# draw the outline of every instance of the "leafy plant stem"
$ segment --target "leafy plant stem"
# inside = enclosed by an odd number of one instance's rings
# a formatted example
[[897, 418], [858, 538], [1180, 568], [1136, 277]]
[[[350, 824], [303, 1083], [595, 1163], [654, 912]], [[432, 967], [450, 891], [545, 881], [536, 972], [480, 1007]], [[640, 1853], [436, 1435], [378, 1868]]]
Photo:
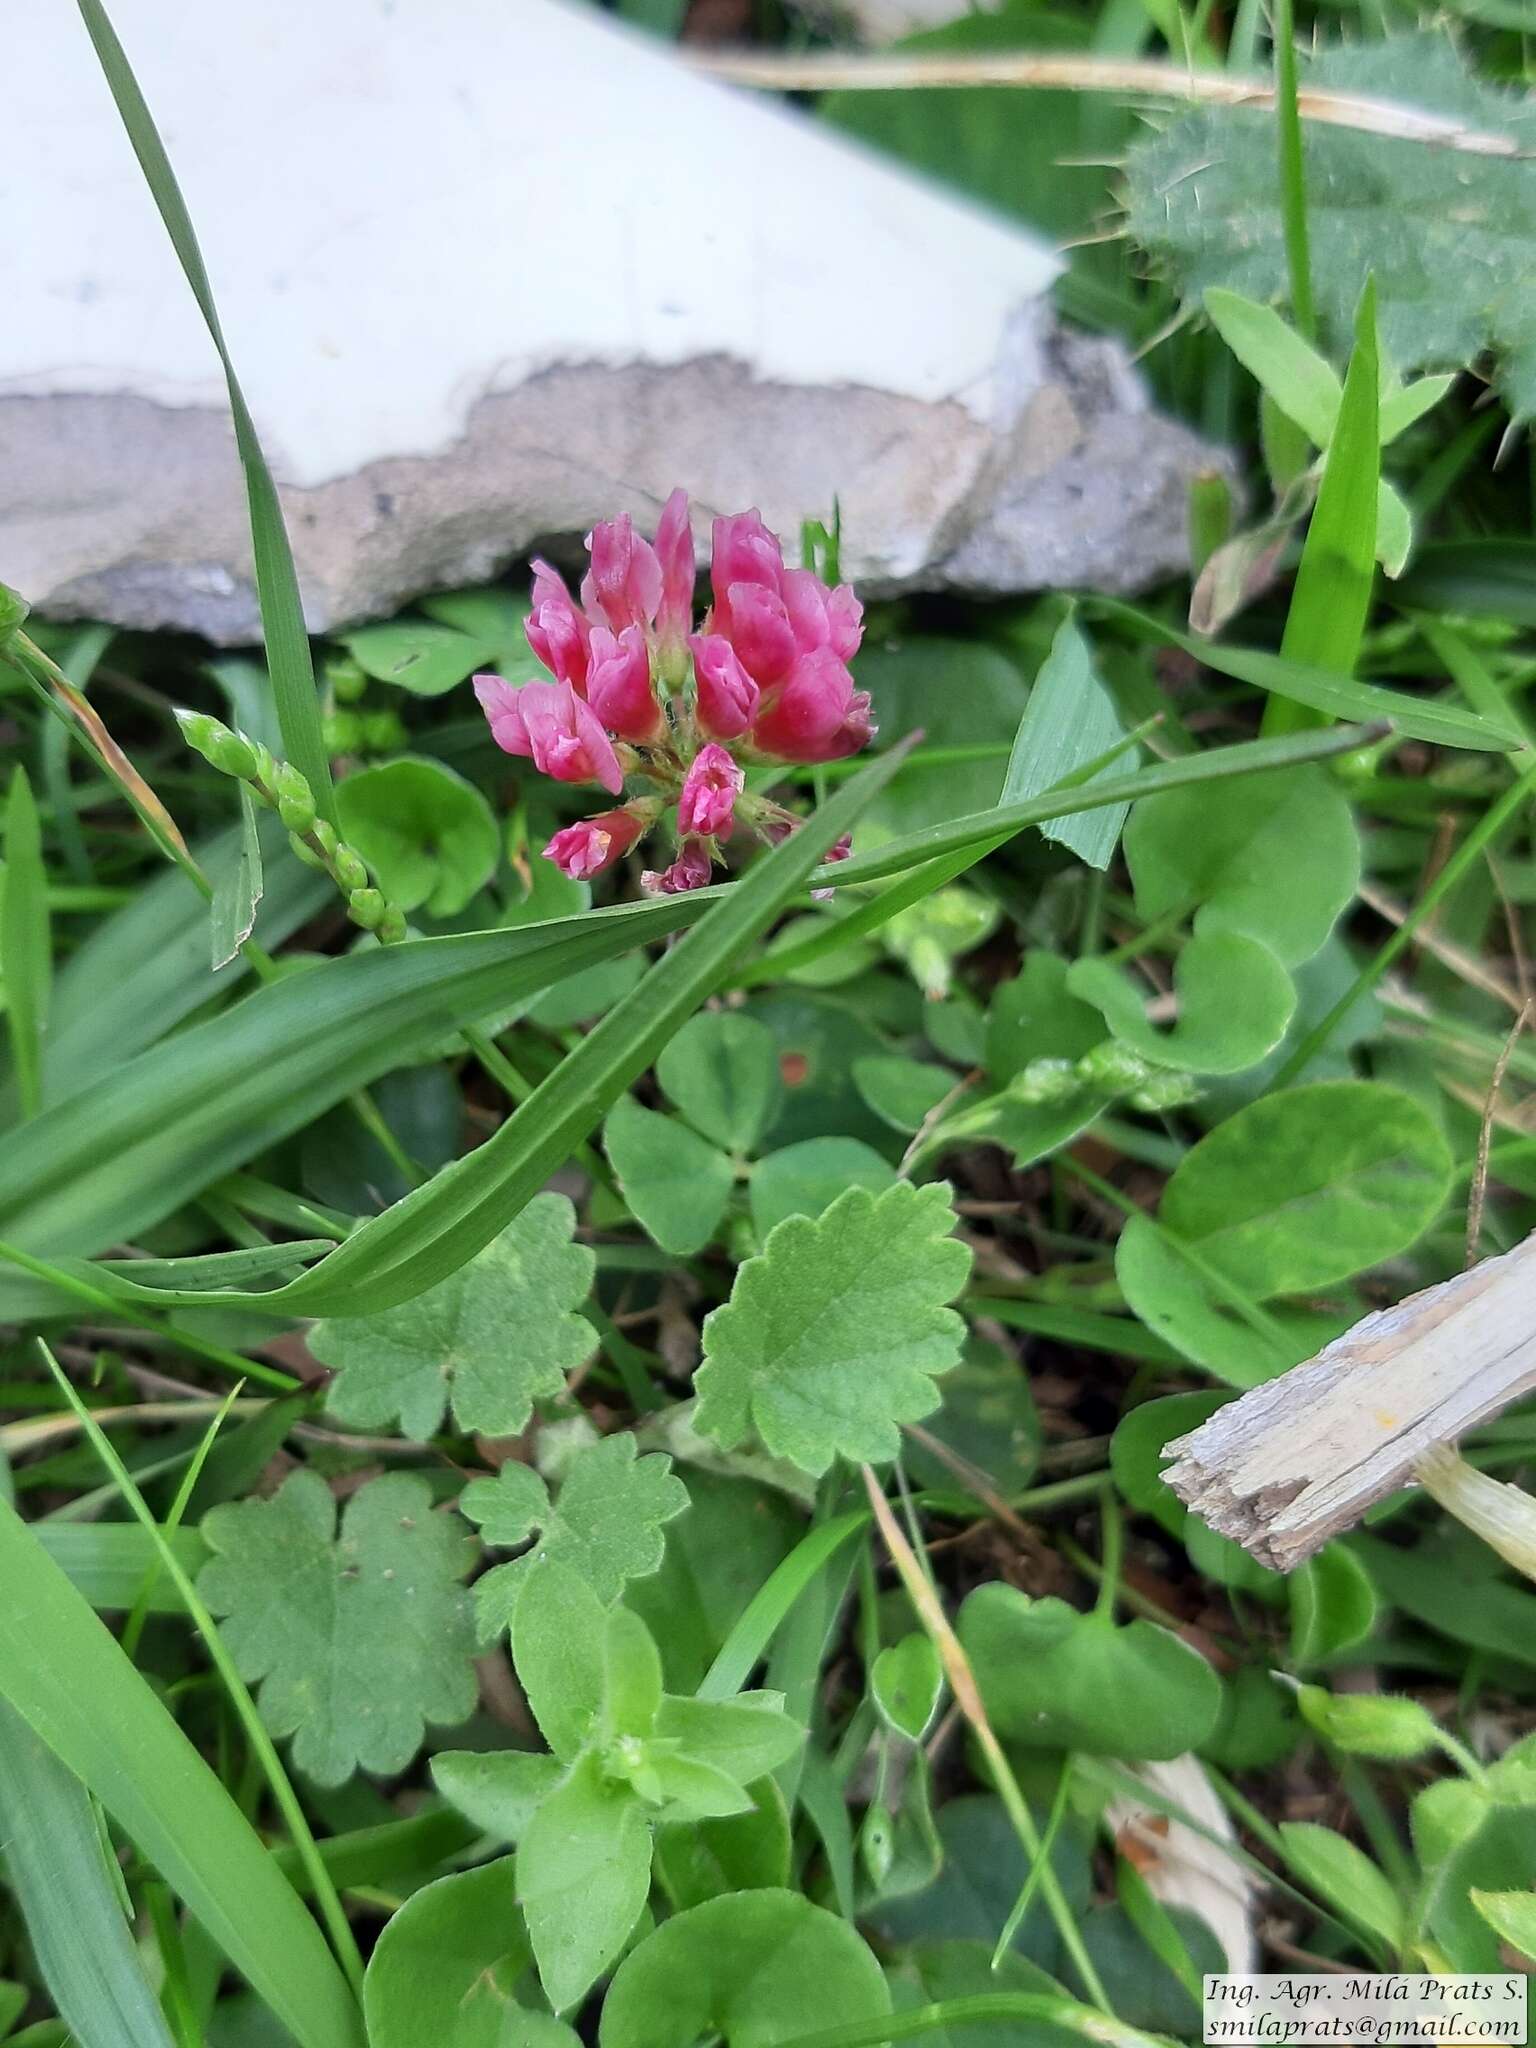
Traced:
[[1536, 788], [1536, 759], [1484, 814], [1405, 918], [1341, 997], [1288, 1058], [1271, 1085], [1274, 1090], [1280, 1090], [1299, 1078], [1328, 1044], [1336, 1028], [1361, 997], [1375, 987], [1441, 902], [1453, 891]]
[[1005, 1810], [1032, 1867], [1041, 1869], [1040, 1887], [1064, 1947], [1092, 2001], [1112, 2021], [1113, 2011], [1053, 1867], [1042, 1855], [1041, 1836], [1006, 1755], [989, 1721], [969, 1660], [934, 1591], [900, 1529], [873, 1470], [866, 1464], [860, 1468], [877, 1525], [919, 1620], [936, 1647], [956, 1701], [985, 1758]]
[[109, 1439], [104, 1435], [47, 1345], [39, 1339], [38, 1350], [134, 1516], [148, 1532], [165, 1572], [173, 1581], [221, 1679], [291, 1835], [339, 1963], [356, 1997], [361, 1998], [363, 1968], [360, 1953], [334, 1884], [323, 1861], [301, 1805], [248, 1690], [235, 1667], [214, 1620]]

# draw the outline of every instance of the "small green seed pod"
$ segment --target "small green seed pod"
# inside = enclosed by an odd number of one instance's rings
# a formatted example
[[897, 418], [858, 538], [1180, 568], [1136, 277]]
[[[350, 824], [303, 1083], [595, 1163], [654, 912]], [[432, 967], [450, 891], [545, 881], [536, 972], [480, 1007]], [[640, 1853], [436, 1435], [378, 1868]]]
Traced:
[[376, 934], [381, 943], [389, 944], [397, 943], [406, 938], [408, 929], [404, 914], [395, 906], [389, 905], [376, 930]]
[[317, 818], [309, 833], [327, 863], [333, 860], [340, 842], [339, 837], [334, 827], [324, 818]]
[[1132, 1048], [1114, 1040], [1107, 1040], [1081, 1057], [1076, 1064], [1076, 1072], [1084, 1082], [1119, 1093], [1128, 1092], [1145, 1084], [1154, 1071], [1152, 1065]]
[[256, 775], [259, 763], [258, 750], [253, 743], [211, 715], [177, 711], [177, 721], [186, 742], [220, 772], [248, 781]]
[[342, 709], [329, 713], [324, 720], [324, 738], [327, 751], [334, 756], [359, 752], [363, 744], [364, 722], [362, 715], [352, 710]]
[[307, 780], [299, 769], [290, 763], [283, 763], [277, 771], [273, 786], [279, 816], [284, 826], [292, 833], [305, 833], [313, 827], [317, 815], [315, 801]]
[[289, 842], [293, 851], [300, 861], [308, 867], [323, 872], [327, 871], [326, 862], [298, 834], [290, 834]]
[[369, 888], [370, 878], [366, 866], [354, 849], [343, 842], [337, 845], [333, 858], [333, 871], [340, 886], [349, 893]]
[[365, 694], [368, 682], [367, 674], [352, 656], [337, 656], [326, 662], [324, 670], [324, 679], [339, 704], [353, 704]]
[[374, 888], [365, 887], [353, 890], [348, 897], [348, 913], [352, 920], [365, 930], [376, 931], [383, 923], [388, 913], [389, 907], [381, 892]]

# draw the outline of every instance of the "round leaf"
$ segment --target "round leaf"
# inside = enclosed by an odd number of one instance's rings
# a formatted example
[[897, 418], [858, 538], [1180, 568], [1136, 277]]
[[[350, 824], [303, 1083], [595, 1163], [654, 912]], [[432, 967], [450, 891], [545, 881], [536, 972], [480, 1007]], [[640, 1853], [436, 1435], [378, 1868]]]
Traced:
[[437, 761], [404, 755], [359, 771], [337, 786], [336, 799], [342, 833], [373, 870], [385, 895], [406, 911], [423, 906], [434, 916], [450, 917], [461, 911], [495, 871], [500, 851], [498, 828], [489, 804], [472, 783]]
[[1360, 844], [1347, 799], [1335, 781], [1319, 768], [1300, 768], [1157, 795], [1135, 804], [1123, 838], [1139, 910], [1147, 921], [1195, 911], [1198, 933], [1236, 932], [1264, 943], [1287, 967], [1302, 963], [1321, 947], [1359, 884]]
[[763, 1023], [743, 1013], [705, 1012], [687, 1022], [658, 1057], [655, 1070], [662, 1088], [687, 1120], [706, 1137], [732, 1153], [752, 1152], [773, 1120], [783, 1091], [774, 1036]]
[[999, 1735], [1027, 1747], [1062, 1748], [1141, 1760], [1167, 1760], [1201, 1744], [1213, 1729], [1222, 1703], [1220, 1681], [1204, 1659], [1172, 1633], [1142, 1619], [1118, 1628], [1102, 1616], [1081, 1614], [1057, 1598], [1034, 1600], [1005, 1584], [993, 1581], [972, 1592], [961, 1610], [957, 1631], [971, 1661], [989, 1715]]
[[1446, 1142], [1424, 1109], [1409, 1096], [1379, 1083], [1338, 1080], [1308, 1085], [1263, 1098], [1220, 1124], [1187, 1155], [1164, 1188], [1160, 1222], [1254, 1299], [1324, 1288], [1396, 1255], [1414, 1242], [1438, 1214], [1449, 1189], [1452, 1163]]
[[900, 1132], [915, 1132], [956, 1084], [956, 1078], [949, 1070], [928, 1062], [895, 1055], [877, 1055], [855, 1061], [852, 1076], [863, 1099], [881, 1120]]
[[600, 2048], [692, 2048], [701, 2039], [722, 2036], [727, 2048], [767, 2048], [801, 2034], [883, 2017], [891, 2011], [889, 1994], [874, 1956], [849, 1923], [789, 1890], [761, 1889], [713, 1900], [674, 1916], [638, 1945], [616, 1972], [604, 2004], [599, 2034]]
[[725, 1213], [735, 1178], [731, 1160], [679, 1120], [645, 1108], [626, 1095], [620, 1098], [607, 1118], [603, 1133], [604, 1148], [637, 1221], [662, 1249], [679, 1257], [693, 1256], [709, 1242]]
[[1117, 1039], [1151, 1061], [1199, 1074], [1225, 1075], [1241, 1072], [1262, 1060], [1283, 1038], [1295, 1006], [1295, 988], [1288, 973], [1268, 947], [1235, 931], [1197, 932], [1183, 947], [1173, 971], [1179, 1016], [1170, 1030], [1157, 1028], [1147, 1019], [1143, 986], [1110, 962], [1092, 958], [1076, 962], [1067, 976], [1070, 994], [1098, 1008]]
[[856, 1186], [879, 1194], [895, 1183], [895, 1170], [875, 1150], [855, 1138], [829, 1137], [810, 1139], [769, 1154], [753, 1168], [749, 1191], [753, 1223], [760, 1239], [766, 1239], [770, 1232], [789, 1216], [817, 1218], [848, 1189]]
[[416, 1891], [389, 1920], [374, 1947], [364, 1983], [364, 2009], [370, 2048], [546, 2048], [579, 2048], [578, 2036], [562, 2022], [516, 2003], [514, 1993], [532, 1958], [515, 1906], [512, 1857], [505, 1857], [477, 1869], [443, 1878]]
[[1286, 1583], [1290, 1602], [1292, 1663], [1303, 1669], [1324, 1660], [1364, 1640], [1375, 1624], [1379, 1604], [1373, 1582], [1362, 1562], [1343, 1544], [1331, 1544], [1292, 1574]]

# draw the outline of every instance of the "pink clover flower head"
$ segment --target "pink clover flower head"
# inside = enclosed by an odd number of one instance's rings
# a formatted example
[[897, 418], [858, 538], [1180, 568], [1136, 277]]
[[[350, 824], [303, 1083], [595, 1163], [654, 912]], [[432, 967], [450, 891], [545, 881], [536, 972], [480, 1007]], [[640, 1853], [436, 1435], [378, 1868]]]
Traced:
[[613, 520], [597, 524], [586, 538], [592, 566], [581, 586], [581, 595], [589, 616], [597, 612], [615, 634], [631, 626], [649, 627], [656, 616], [662, 595], [662, 568], [652, 545], [635, 535], [630, 515], [622, 514]]
[[781, 546], [776, 536], [765, 526], [757, 509], [715, 520], [712, 529], [711, 586], [714, 602], [714, 630], [730, 633], [732, 586], [762, 586], [772, 597], [781, 595], [784, 570]]
[[535, 768], [558, 781], [570, 783], [596, 782], [616, 795], [623, 789], [623, 771], [608, 734], [587, 702], [567, 683], [527, 683], [518, 694], [522, 725]]
[[594, 627], [591, 634], [587, 700], [600, 725], [613, 735], [640, 744], [659, 738], [663, 728], [662, 712], [652, 689], [650, 659], [644, 631], [638, 626], [629, 626], [616, 636], [606, 627]]
[[708, 885], [711, 875], [711, 864], [708, 849], [699, 838], [684, 839], [677, 859], [664, 872], [648, 871], [642, 875], [642, 888], [652, 894], [667, 894], [684, 893]]
[[543, 849], [543, 854], [573, 880], [587, 880], [614, 866], [646, 830], [646, 821], [624, 806], [584, 819], [555, 833]]
[[734, 823], [735, 800], [745, 785], [744, 771], [723, 746], [713, 742], [702, 748], [688, 769], [678, 802], [678, 827], [682, 834], [721, 837], [728, 835]]
[[534, 560], [533, 607], [525, 624], [526, 637], [535, 655], [558, 681], [568, 682], [581, 693], [586, 694], [591, 624], [571, 597], [562, 577], [546, 562]]
[[783, 599], [798, 651], [805, 654], [827, 646], [844, 663], [853, 659], [862, 641], [862, 606], [849, 586], [841, 585], [831, 590], [811, 569], [786, 570], [783, 583]]
[[743, 667], [764, 688], [784, 680], [794, 663], [799, 649], [784, 599], [761, 584], [740, 583], [731, 585], [728, 592], [729, 639]]
[[696, 713], [700, 730], [713, 740], [731, 740], [747, 731], [757, 709], [761, 694], [755, 681], [746, 673], [730, 641], [722, 634], [693, 634], [687, 642], [693, 654], [697, 690]]
[[654, 547], [661, 578], [660, 597], [655, 617], [656, 636], [663, 647], [680, 651], [692, 625], [696, 561], [686, 493], [680, 487], [670, 494], [658, 524]]

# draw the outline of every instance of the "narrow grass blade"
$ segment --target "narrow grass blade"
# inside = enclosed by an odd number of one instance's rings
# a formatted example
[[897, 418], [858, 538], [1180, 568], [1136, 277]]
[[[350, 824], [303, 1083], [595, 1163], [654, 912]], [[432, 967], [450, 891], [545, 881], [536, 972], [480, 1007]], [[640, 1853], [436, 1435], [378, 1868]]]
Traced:
[[304, 2048], [362, 2048], [361, 2019], [344, 1979], [314, 1923], [237, 1805], [81, 1595], [12, 1509], [0, 1503], [0, 1693], [60, 1760], [93, 1793], [175, 1891], [224, 1954]]
[[0, 888], [0, 979], [4, 988], [6, 1021], [22, 1116], [31, 1117], [41, 1108], [43, 1079], [42, 1040], [48, 1017], [51, 970], [51, 936], [38, 815], [26, 771], [18, 765], [13, 774], [6, 810], [4, 834], [4, 876]]
[[[1338, 415], [1292, 593], [1279, 658], [1350, 679], [1357, 664], [1374, 585], [1380, 473], [1379, 379], [1375, 289], [1368, 279], [1359, 304], [1354, 344]], [[1324, 710], [1283, 696], [1266, 707], [1264, 730], [1278, 733], [1327, 721]]]
[[754, 1667], [763, 1657], [773, 1636], [802, 1593], [838, 1550], [872, 1520], [869, 1513], [861, 1510], [848, 1513], [813, 1528], [780, 1563], [743, 1610], [699, 1686], [696, 1697], [708, 1701], [725, 1701], [741, 1690]]
[[268, 661], [285, 752], [308, 780], [321, 813], [334, 822], [334, 797], [297, 577], [276, 491], [228, 351], [195, 232], [159, 134], [125, 54], [100, 0], [78, 0], [79, 8], [130, 141], [224, 369], [239, 454], [247, 487], [256, 581]]
[[57, 2010], [79, 2048], [172, 2048], [171, 2035], [139, 1961], [89, 1795], [76, 1777], [61, 1764], [20, 1716], [0, 1701], [0, 1838], [10, 1890], [21, 1910], [40, 1973]]
[[[1205, 667], [1275, 696], [1288, 698], [1334, 718], [1385, 721], [1402, 734], [1438, 745], [1506, 753], [1520, 744], [1520, 736], [1509, 728], [1429, 698], [1417, 697], [1304, 664], [1286, 656], [1206, 641], [1136, 608], [1108, 598], [1093, 599], [1095, 611], [1120, 620], [1159, 641], [1182, 648]], [[1215, 751], [1236, 756], [1239, 747]], [[1369, 532], [1374, 535], [1374, 504]]]
[[818, 862], [896, 771], [906, 751], [898, 747], [877, 758], [737, 883], [717, 896], [692, 932], [687, 934], [522, 1103], [488, 1141], [361, 1228], [305, 1275], [269, 1296], [213, 1296], [214, 1301], [308, 1315], [365, 1314], [406, 1300], [454, 1272], [495, 1236], [595, 1128], [610, 1105], [651, 1064], [670, 1037], [718, 985], [722, 976], [804, 886]]

